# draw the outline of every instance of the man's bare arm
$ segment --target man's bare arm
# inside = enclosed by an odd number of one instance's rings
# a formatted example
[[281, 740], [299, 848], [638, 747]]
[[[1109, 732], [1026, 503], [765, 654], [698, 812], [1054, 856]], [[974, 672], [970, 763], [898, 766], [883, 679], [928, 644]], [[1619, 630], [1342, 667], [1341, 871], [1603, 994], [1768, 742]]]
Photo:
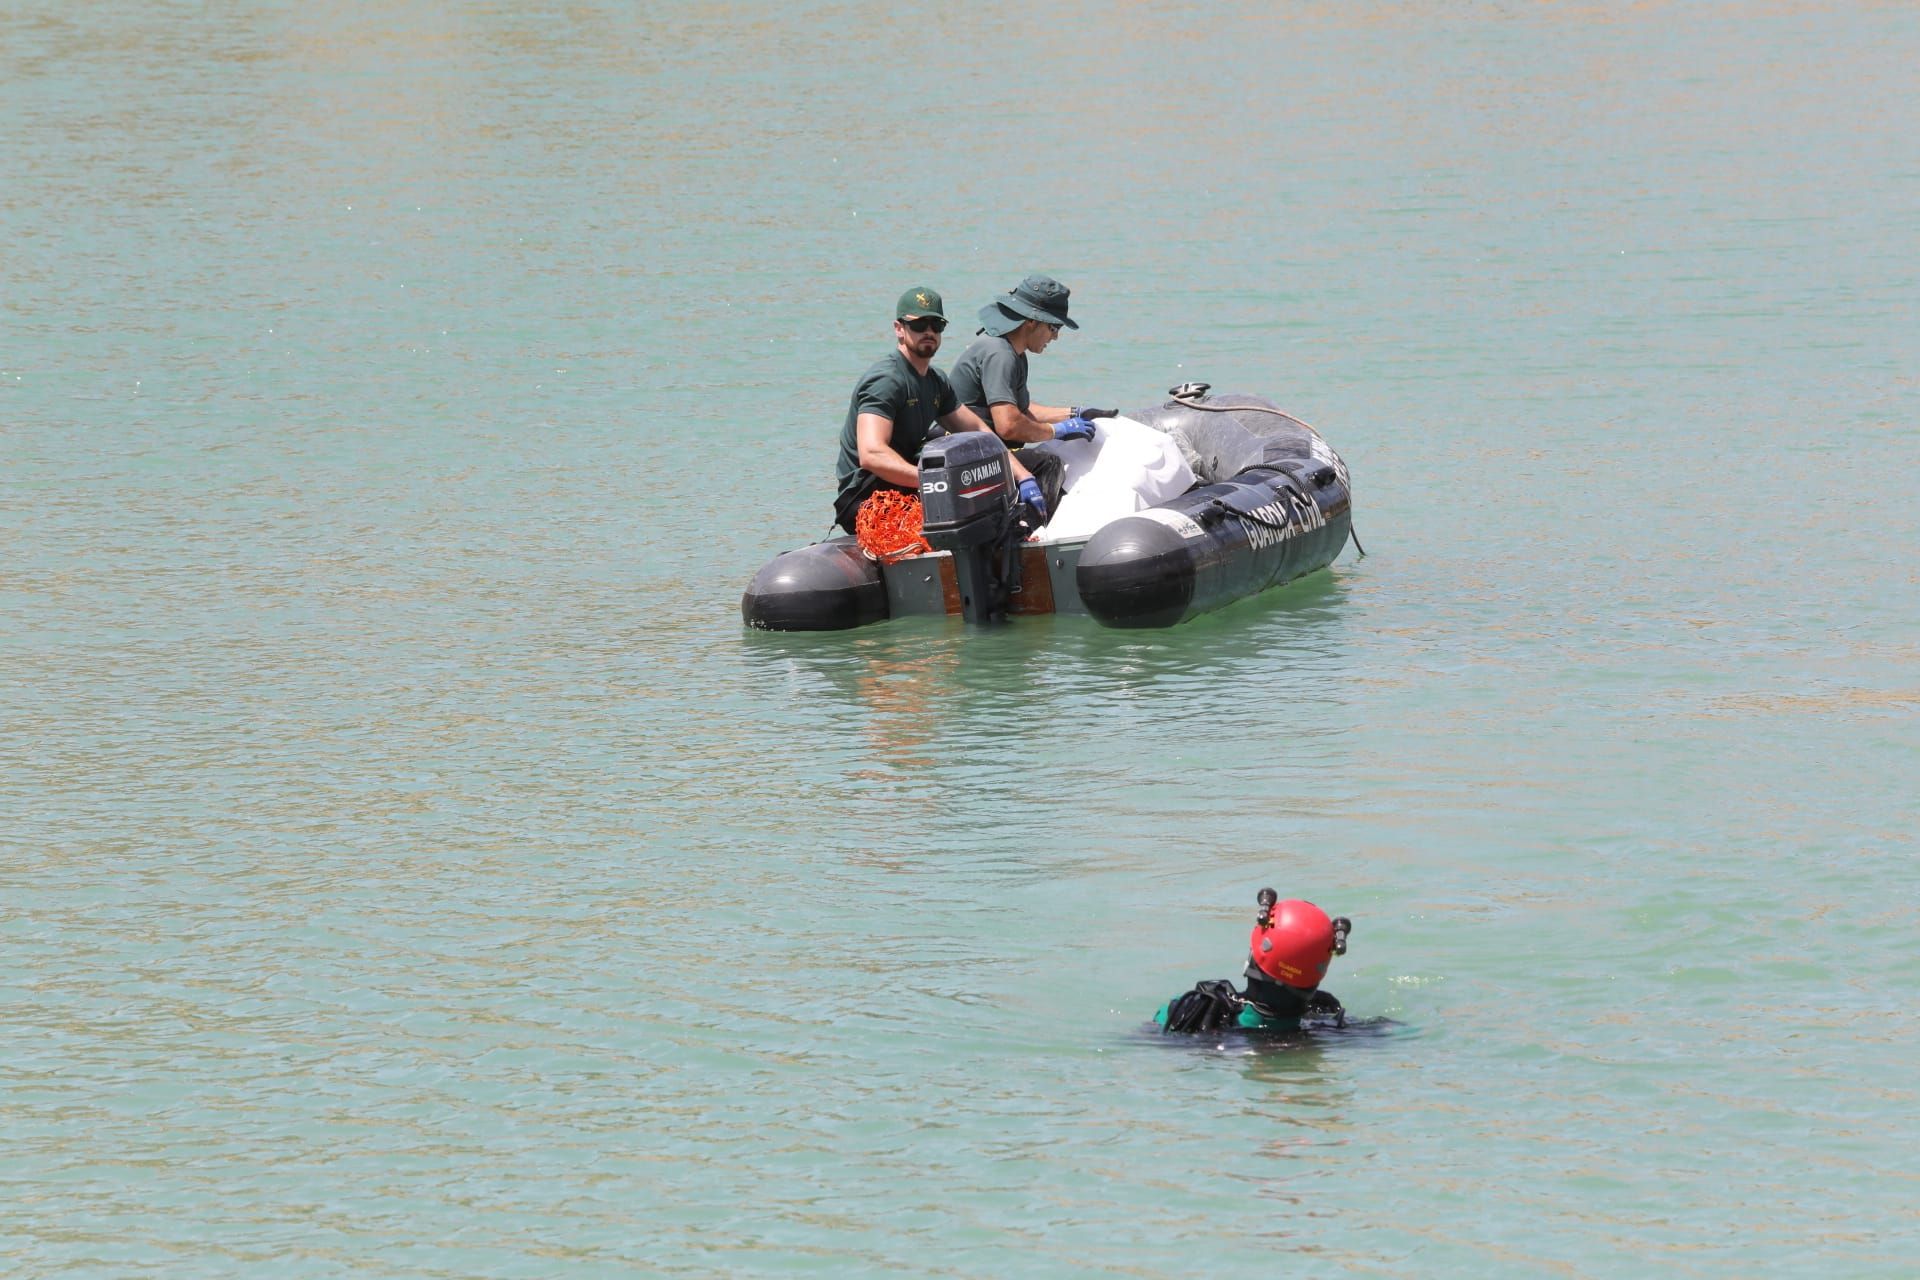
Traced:
[[918, 489], [918, 468], [902, 456], [891, 446], [892, 420], [877, 414], [863, 413], [856, 418], [856, 433], [858, 460], [860, 466], [882, 480], [909, 489]]
[[[985, 423], [968, 407], [961, 405], [939, 419], [941, 425], [951, 431], [992, 431], [990, 427]], [[1018, 454], [1009, 454], [1016, 483], [1031, 477], [1031, 473], [1021, 464]], [[1052, 433], [1049, 428], [1043, 438], [1052, 439]]]
[[[1052, 440], [1055, 434], [1047, 420], [1024, 411], [1013, 403], [997, 403], [989, 406], [993, 419], [993, 429], [1003, 440], [1018, 443], [1029, 443]], [[1047, 411], [1045, 406], [1033, 406], [1043, 412]], [[1057, 420], [1069, 415], [1062, 412]]]

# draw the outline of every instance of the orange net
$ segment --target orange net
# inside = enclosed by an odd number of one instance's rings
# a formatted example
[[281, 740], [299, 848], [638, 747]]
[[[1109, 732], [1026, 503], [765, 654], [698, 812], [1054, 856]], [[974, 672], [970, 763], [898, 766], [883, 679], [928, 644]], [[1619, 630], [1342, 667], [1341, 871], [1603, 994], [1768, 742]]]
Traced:
[[855, 531], [859, 545], [871, 557], [886, 563], [932, 549], [922, 535], [923, 510], [919, 496], [892, 490], [879, 490], [867, 498], [858, 511], [855, 521]]

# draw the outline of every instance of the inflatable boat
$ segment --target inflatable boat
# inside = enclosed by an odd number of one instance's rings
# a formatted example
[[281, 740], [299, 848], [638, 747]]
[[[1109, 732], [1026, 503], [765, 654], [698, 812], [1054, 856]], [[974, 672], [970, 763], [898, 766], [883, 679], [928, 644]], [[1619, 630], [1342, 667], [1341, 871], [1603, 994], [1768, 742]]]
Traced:
[[[1173, 497], [1104, 519], [1090, 531], [1070, 528], [1068, 506], [1081, 490], [1071, 487], [1052, 524], [1027, 542], [1014, 520], [1015, 492], [1003, 445], [988, 432], [953, 433], [928, 442], [919, 460], [924, 537], [934, 550], [887, 562], [871, 558], [851, 536], [833, 538], [777, 556], [757, 573], [741, 598], [742, 619], [750, 627], [781, 631], [847, 629], [903, 615], [959, 615], [975, 623], [1043, 613], [1081, 613], [1118, 628], [1167, 627], [1326, 568], [1342, 550], [1351, 534], [1351, 501], [1347, 466], [1315, 430], [1259, 396], [1210, 393], [1206, 383], [1175, 387], [1166, 403], [1123, 416], [1165, 436], [1193, 482]], [[1071, 450], [1071, 445], [1029, 445], [1029, 449]]]

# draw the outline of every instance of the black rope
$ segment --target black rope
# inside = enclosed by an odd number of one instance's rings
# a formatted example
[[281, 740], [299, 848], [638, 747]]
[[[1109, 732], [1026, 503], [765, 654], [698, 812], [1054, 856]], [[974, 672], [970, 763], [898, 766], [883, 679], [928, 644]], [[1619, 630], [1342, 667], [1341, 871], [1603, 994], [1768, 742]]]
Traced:
[[[1307, 425], [1296, 416], [1276, 407], [1257, 405], [1208, 404], [1200, 401], [1210, 389], [1210, 384], [1195, 384], [1189, 383], [1172, 389], [1169, 394], [1174, 402], [1200, 411], [1229, 413], [1238, 412], [1254, 412], [1271, 414], [1283, 417], [1302, 425]], [[1199, 390], [1187, 391], [1189, 387], [1197, 387]]]
[[1234, 515], [1240, 518], [1271, 529], [1283, 531], [1292, 527], [1292, 522], [1285, 520], [1276, 522], [1255, 512], [1241, 511], [1229, 505], [1223, 499], [1215, 498], [1211, 500], [1211, 508]]

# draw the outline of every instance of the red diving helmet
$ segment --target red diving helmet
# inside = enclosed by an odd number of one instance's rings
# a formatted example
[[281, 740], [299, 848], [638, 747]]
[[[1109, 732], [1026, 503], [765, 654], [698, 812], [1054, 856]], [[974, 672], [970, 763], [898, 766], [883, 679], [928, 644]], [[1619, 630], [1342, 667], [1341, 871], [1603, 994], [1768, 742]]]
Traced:
[[1274, 889], [1261, 889], [1258, 899], [1261, 911], [1250, 937], [1251, 958], [1259, 970], [1271, 979], [1286, 986], [1308, 990], [1316, 988], [1324, 978], [1334, 954], [1344, 954], [1350, 922], [1344, 918], [1329, 918], [1323, 910], [1307, 900], [1278, 900]]

